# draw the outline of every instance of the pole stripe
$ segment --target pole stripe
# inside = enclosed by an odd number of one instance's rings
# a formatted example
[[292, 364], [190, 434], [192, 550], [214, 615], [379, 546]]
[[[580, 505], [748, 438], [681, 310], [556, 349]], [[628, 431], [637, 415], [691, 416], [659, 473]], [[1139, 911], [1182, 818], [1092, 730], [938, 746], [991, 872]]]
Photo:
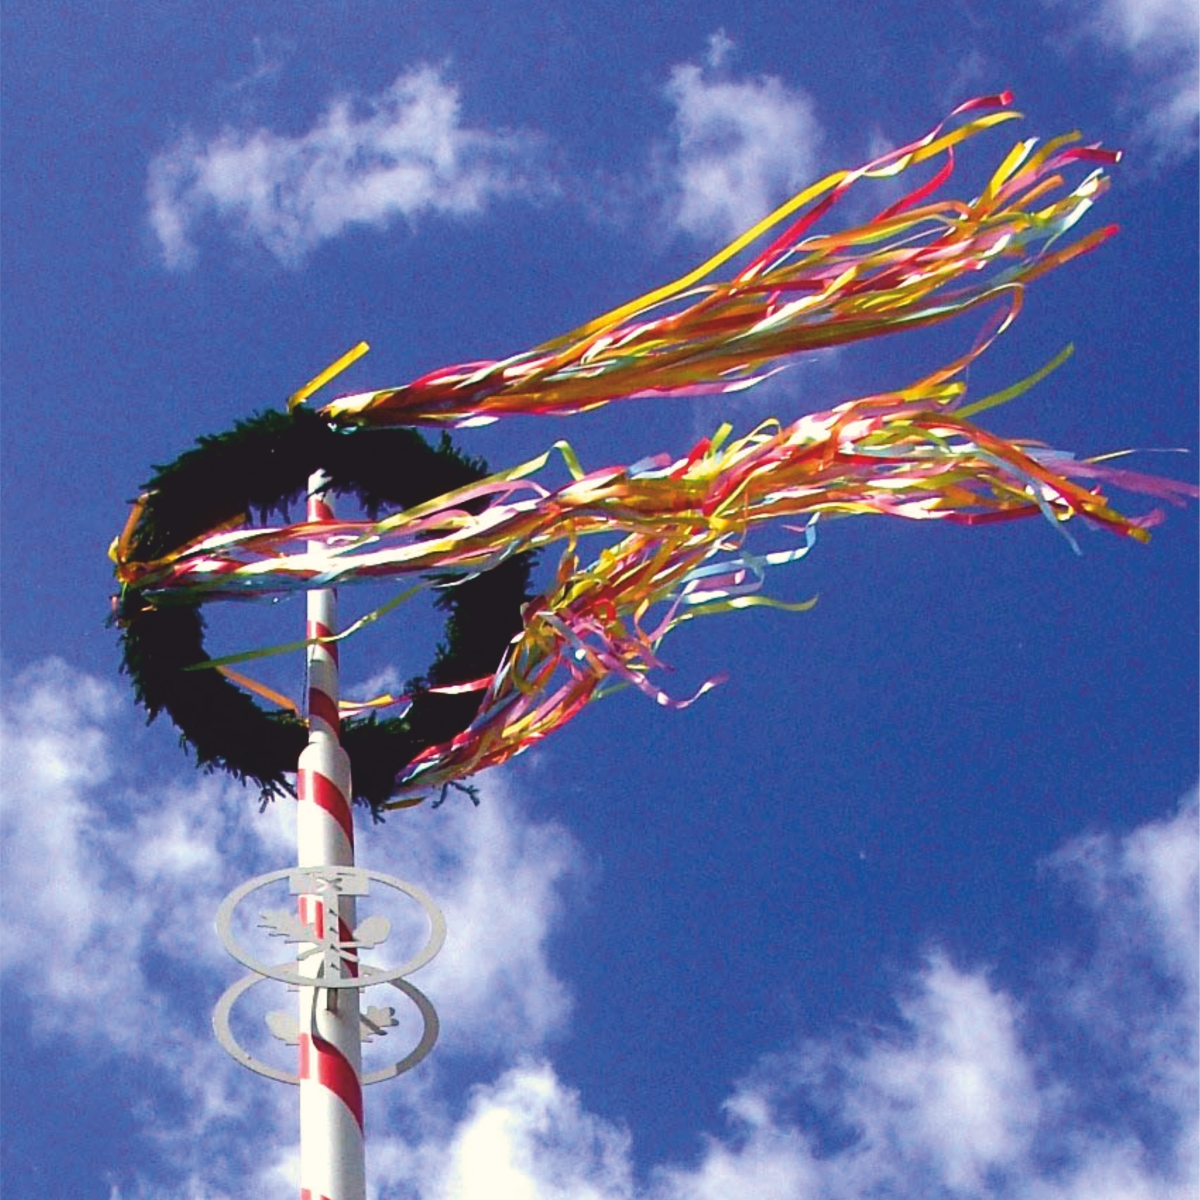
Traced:
[[[347, 948], [343, 951], [342, 968], [345, 974], [352, 977], [357, 977], [359, 973], [358, 948]], [[344, 943], [353, 940], [353, 929], [342, 919], [339, 913], [338, 920], [339, 940]]]
[[361, 1084], [353, 1067], [334, 1044], [324, 1039], [301, 1032], [300, 1038], [300, 1078], [314, 1080], [337, 1095], [354, 1117], [361, 1131], [363, 1124], [363, 1105]]
[[314, 492], [309, 495], [307, 502], [307, 517], [310, 522], [329, 522], [335, 520], [334, 512], [323, 492]]
[[353, 820], [349, 802], [334, 782], [316, 770], [307, 768], [299, 770], [297, 778], [299, 802], [313, 802], [337, 822], [351, 847], [354, 843]]
[[323, 939], [325, 931], [325, 906], [314, 896], [303, 895], [298, 898], [298, 916], [302, 923], [312, 928], [316, 938]]
[[[311, 642], [318, 638], [329, 639], [335, 637], [335, 632], [322, 622], [310, 620], [306, 623], [306, 639]], [[324, 651], [337, 666], [339, 659], [339, 645], [338, 641], [326, 640], [313, 647], [314, 651]]]
[[[322, 729], [335, 739], [339, 737], [340, 719], [337, 693], [338, 647], [336, 642], [326, 641], [310, 646], [310, 665], [307, 704], [310, 728]], [[310, 617], [306, 624], [306, 636], [311, 644], [315, 638], [331, 638], [335, 633], [326, 622]]]
[[[327, 907], [315, 896], [302, 895], [298, 899], [298, 916], [302, 923], [312, 928], [315, 938], [324, 939]], [[343, 968], [348, 976], [357, 977], [359, 970], [359, 953], [357, 947], [347, 947], [342, 953]], [[338, 915], [338, 940], [344, 944], [353, 941], [353, 928]]]
[[310, 686], [308, 693], [308, 711], [310, 720], [314, 719], [325, 724], [335, 735], [339, 728], [339, 712], [337, 703], [324, 691], [318, 687]]
[[[298, 916], [302, 923], [312, 928], [316, 938], [323, 939], [325, 932], [325, 919], [327, 910], [324, 904], [314, 896], [302, 896], [298, 897]], [[349, 946], [344, 952], [344, 968], [349, 975], [358, 976], [358, 948]], [[338, 933], [339, 941], [346, 943], [353, 941], [353, 930], [338, 914]]]

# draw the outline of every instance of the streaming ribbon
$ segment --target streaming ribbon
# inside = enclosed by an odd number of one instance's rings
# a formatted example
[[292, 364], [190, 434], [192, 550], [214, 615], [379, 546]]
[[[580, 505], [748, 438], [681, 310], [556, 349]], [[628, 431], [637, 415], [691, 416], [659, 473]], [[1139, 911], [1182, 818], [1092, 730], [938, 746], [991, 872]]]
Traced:
[[[731, 392], [759, 383], [786, 356], [943, 321], [993, 298], [1007, 298], [1010, 321], [1019, 310], [1023, 284], [1097, 245], [1116, 231], [1111, 225], [1053, 249], [1109, 185], [1099, 165], [1063, 195], [1062, 169], [1077, 163], [1113, 164], [1121, 157], [1071, 133], [1040, 146], [1035, 138], [1016, 143], [979, 196], [970, 202], [933, 199], [953, 173], [955, 146], [987, 129], [1018, 118], [1007, 93], [969, 101], [922, 139], [883, 155], [858, 169], [837, 171], [801, 192], [688, 274], [539, 347], [500, 361], [470, 362], [436, 370], [404, 386], [340, 397], [321, 410], [330, 420], [341, 424], [464, 426], [486, 424], [506, 414], [567, 414], [590, 410], [620, 398]], [[890, 178], [913, 166], [939, 157], [945, 160], [931, 179], [858, 227], [817, 234], [812, 228], [861, 180]], [[770, 233], [770, 243], [727, 281], [713, 276]], [[947, 131], [948, 120], [982, 110], [982, 114]]]
[[[899, 392], [867, 397], [783, 426], [772, 420], [736, 440], [727, 424], [675, 462], [664, 456], [631, 467], [584, 472], [567, 442], [556, 444], [573, 478], [554, 490], [533, 478], [548, 462], [550, 453], [383, 520], [324, 522], [319, 544], [309, 523], [221, 532], [153, 564], [126, 564], [121, 571], [146, 597], [231, 598], [448, 571], [477, 575], [517, 553], [565, 543], [554, 584], [526, 608], [524, 629], [492, 678], [473, 682], [483, 693], [477, 718], [459, 737], [415, 760], [398, 783], [402, 790], [434, 788], [501, 762], [543, 738], [607, 688], [631, 684], [660, 704], [684, 707], [649, 682], [661, 641], [672, 628], [693, 617], [764, 604], [795, 608], [758, 595], [767, 568], [798, 560], [814, 545], [819, 518], [867, 513], [974, 525], [1043, 515], [1069, 537], [1064, 523], [1076, 516], [1142, 542], [1161, 513], [1130, 519], [1113, 510], [1096, 483], [1109, 482], [1177, 504], [1198, 493], [1195, 486], [1147, 476], [987, 433], [962, 415], [963, 383], [940, 372]], [[751, 535], [766, 525], [792, 530], [791, 544], [765, 552], [751, 551]], [[585, 563], [580, 543], [591, 534], [621, 534], [621, 540]], [[988, 408], [999, 398], [990, 396], [970, 408]]]
[[[1181, 505], [1197, 488], [1120, 469], [1105, 458], [1079, 459], [1033, 442], [999, 438], [976, 426], [971, 418], [1031, 387], [1066, 356], [1004, 391], [966, 405], [964, 372], [1020, 312], [1025, 283], [1110, 237], [1111, 226], [1064, 244], [1063, 239], [1108, 184], [1098, 166], [1065, 193], [1064, 167], [1115, 162], [1118, 156], [1070, 135], [1047, 142], [1019, 141], [975, 200], [935, 199], [954, 169], [954, 147], [984, 130], [1016, 118], [1006, 94], [968, 102], [951, 115], [970, 119], [809, 187], [694, 271], [559, 338], [512, 358], [447, 367], [400, 387], [340, 397], [319, 411], [334, 425], [470, 426], [515, 414], [570, 414], [628, 397], [731, 392], [759, 382], [795, 353], [937, 322], [998, 299], [999, 315], [968, 354], [908, 387], [850, 402], [785, 425], [771, 419], [738, 439], [727, 424], [686, 454], [585, 472], [567, 441], [554, 444], [572, 478], [556, 489], [537, 482], [552, 452], [382, 520], [324, 523], [317, 544], [311, 524], [220, 530], [151, 562], [131, 561], [124, 538], [115, 550], [120, 581], [148, 598], [230, 599], [398, 577], [417, 585], [430, 571], [475, 577], [518, 553], [563, 545], [553, 584], [526, 606], [523, 629], [492, 676], [463, 685], [481, 691], [479, 712], [463, 733], [415, 758], [396, 781], [401, 797], [444, 786], [532, 747], [595, 698], [620, 686], [634, 686], [660, 704], [683, 708], [649, 679], [668, 631], [694, 617], [758, 605], [798, 609], [759, 594], [767, 568], [797, 560], [812, 548], [822, 518], [867, 514], [975, 525], [1041, 515], [1072, 541], [1067, 522], [1075, 516], [1143, 542], [1160, 511], [1132, 520], [1113, 510], [1101, 488], [1108, 483]], [[942, 162], [931, 179], [863, 224], [838, 232], [814, 233], [814, 225], [862, 178], [887, 178], [934, 158]], [[772, 242], [725, 281], [714, 276], [769, 233]], [[596, 533], [619, 538], [587, 562], [582, 545]], [[772, 550], [752, 549], [767, 526], [790, 535]], [[223, 670], [253, 653], [213, 661]]]

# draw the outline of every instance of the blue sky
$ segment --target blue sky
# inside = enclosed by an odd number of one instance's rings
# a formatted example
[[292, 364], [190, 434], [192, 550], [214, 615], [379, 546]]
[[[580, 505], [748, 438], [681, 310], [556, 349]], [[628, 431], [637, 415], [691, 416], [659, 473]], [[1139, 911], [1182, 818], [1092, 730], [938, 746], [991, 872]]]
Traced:
[[[211, 1006], [240, 972], [211, 931], [219, 899], [238, 882], [291, 861], [292, 811], [192, 768], [166, 723], [143, 727], [104, 624], [112, 581], [105, 550], [150, 467], [284, 397], [361, 337], [374, 348], [345, 378], [348, 391], [401, 383], [439, 365], [519, 351], [680, 273], [805, 182], [923, 133], [964, 98], [1011, 87], [1026, 120], [976, 139], [961, 157], [963, 190], [998, 162], [1014, 139], [1075, 129], [1127, 152], [1093, 222], [1117, 221], [1120, 236], [1033, 286], [1021, 318], [971, 371], [979, 395], [1025, 376], [1073, 341], [1071, 363], [985, 424], [1083, 453], [1185, 447], [1191, 455], [1143, 455], [1139, 468], [1195, 479], [1197, 368], [1197, 14], [1188, 0], [729, 6], [378, 3], [78, 6], [10, 0], [4, 5], [3, 606], [3, 1185], [8, 1196], [157, 1200], [295, 1196], [295, 1092], [238, 1068], [209, 1035]], [[674, 695], [722, 672], [729, 680], [684, 713], [665, 712], [628, 691], [591, 707], [551, 741], [481, 780], [482, 802], [417, 808], [358, 831], [362, 863], [419, 883], [447, 912], [450, 944], [416, 980], [438, 1005], [444, 1037], [421, 1069], [367, 1093], [368, 1168], [374, 1200], [695, 1200], [726, 1197], [1192, 1197], [1197, 1180], [1197, 530], [1195, 511], [1171, 512], [1147, 548], [1084, 528], [1079, 557], [1041, 521], [974, 530], [867, 519], [832, 524], [809, 558], [769, 579], [773, 596], [821, 601], [806, 614], [755, 611], [693, 623], [663, 645]], [[983, 321], [970, 315], [939, 330], [818, 355], [739, 397], [635, 403], [563, 422], [520, 419], [455, 437], [501, 467], [567, 436], [592, 467], [683, 451], [726, 419], [742, 430], [912, 380], [967, 349]], [[345, 647], [349, 686], [406, 678], [426, 666], [438, 626], [419, 606], [409, 619]], [[289, 601], [238, 623], [214, 617], [212, 641], [234, 649], [295, 636], [302, 609]]]

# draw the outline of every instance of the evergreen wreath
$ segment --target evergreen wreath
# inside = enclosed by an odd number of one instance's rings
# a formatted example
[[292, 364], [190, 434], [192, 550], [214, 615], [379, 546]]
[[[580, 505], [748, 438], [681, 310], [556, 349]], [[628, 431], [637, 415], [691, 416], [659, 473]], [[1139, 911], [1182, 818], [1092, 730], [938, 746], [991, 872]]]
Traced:
[[[409, 508], [486, 476], [486, 464], [456, 451], [445, 434], [435, 448], [410, 428], [336, 430], [310, 409], [299, 407], [288, 413], [269, 411], [240, 422], [229, 432], [204, 438], [169, 465], [155, 467], [127, 551], [133, 561], [151, 561], [251, 514], [281, 513], [307, 493], [309, 475], [320, 468], [330, 479], [329, 492], [354, 495], [368, 515]], [[293, 790], [287, 779], [308, 739], [306, 722], [290, 712], [269, 713], [215, 669], [190, 669], [210, 661], [204, 649], [204, 622], [199, 601], [151, 601], [127, 587], [115, 603], [115, 618], [121, 629], [123, 667], [150, 722], [166, 712], [204, 769], [221, 769], [259, 786], [263, 801]], [[448, 613], [443, 636], [428, 671], [405, 684], [412, 705], [402, 718], [378, 719], [376, 715], [343, 721], [341, 740], [352, 761], [354, 798], [369, 805], [376, 818], [394, 790], [396, 777], [424, 749], [450, 740], [469, 726], [478, 709], [478, 694], [437, 694], [429, 690], [491, 675], [522, 624], [522, 608], [529, 597], [531, 557], [527, 554], [441, 591], [435, 604]], [[458, 577], [443, 573], [427, 577], [443, 585]]]

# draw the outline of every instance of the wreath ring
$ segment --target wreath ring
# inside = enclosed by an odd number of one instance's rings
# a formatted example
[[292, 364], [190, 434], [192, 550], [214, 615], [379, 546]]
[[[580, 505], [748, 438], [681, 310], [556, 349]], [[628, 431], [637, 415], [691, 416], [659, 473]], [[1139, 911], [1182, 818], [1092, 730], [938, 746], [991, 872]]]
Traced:
[[[237, 423], [230, 432], [204, 438], [169, 465], [155, 467], [122, 548], [127, 562], [151, 561], [253, 513], [283, 512], [307, 492], [309, 476], [319, 468], [328, 476], [332, 494], [353, 494], [372, 518], [382, 509], [403, 510], [485, 477], [487, 465], [456, 450], [446, 435], [433, 447], [411, 428], [336, 429], [312, 411], [299, 406], [288, 413], [269, 411]], [[306, 722], [291, 712], [267, 712], [217, 670], [194, 670], [207, 662], [201, 600], [172, 600], [153, 604], [130, 586], [115, 601], [115, 619], [121, 630], [123, 665], [149, 721], [166, 712], [204, 769], [220, 769], [260, 787], [263, 800], [294, 791], [287, 778], [308, 738]], [[469, 726], [478, 709], [478, 695], [430, 691], [492, 674], [522, 623], [521, 610], [528, 598], [531, 558], [525, 554], [440, 592], [436, 604], [448, 613], [443, 636], [428, 671], [405, 684], [412, 704], [403, 717], [380, 719], [375, 715], [343, 721], [342, 742], [352, 760], [354, 798], [369, 805], [377, 817], [395, 789], [395, 778], [426, 748], [451, 740]], [[426, 577], [442, 585], [453, 577], [443, 573]]]

